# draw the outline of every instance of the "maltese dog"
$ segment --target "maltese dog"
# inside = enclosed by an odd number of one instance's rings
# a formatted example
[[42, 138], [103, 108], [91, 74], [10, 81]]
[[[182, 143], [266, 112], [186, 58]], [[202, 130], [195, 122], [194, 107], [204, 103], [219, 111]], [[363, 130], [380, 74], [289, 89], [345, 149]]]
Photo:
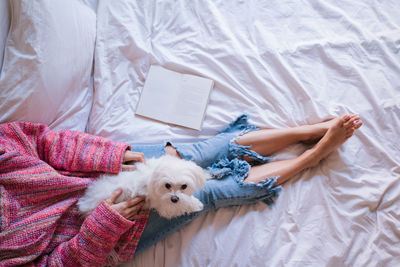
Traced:
[[108, 198], [115, 189], [122, 188], [123, 192], [116, 202], [117, 203], [127, 200], [138, 195], [146, 196], [146, 202], [145, 207], [151, 209], [155, 209], [161, 216], [169, 219], [177, 216], [202, 210], [204, 205], [192, 194], [202, 188], [209, 177], [207, 173], [200, 167], [192, 162], [168, 155], [157, 158], [148, 159], [145, 163], [137, 163], [135, 171], [121, 172], [116, 175], [103, 175], [96, 180], [89, 186], [84, 195], [78, 202], [79, 209], [84, 215], [88, 216], [103, 200]]

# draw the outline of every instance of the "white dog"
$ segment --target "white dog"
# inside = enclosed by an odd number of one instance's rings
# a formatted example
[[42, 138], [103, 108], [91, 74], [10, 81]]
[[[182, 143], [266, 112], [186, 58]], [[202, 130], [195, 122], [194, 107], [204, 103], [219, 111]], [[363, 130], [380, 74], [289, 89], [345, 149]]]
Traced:
[[193, 196], [194, 192], [202, 188], [209, 176], [203, 169], [192, 162], [167, 155], [158, 158], [147, 159], [146, 163], [136, 163], [136, 170], [127, 172], [121, 172], [117, 175], [104, 175], [95, 181], [89, 186], [84, 195], [78, 202], [79, 210], [86, 216], [90, 214], [103, 200], [108, 198], [115, 189], [122, 188], [123, 192], [116, 202], [124, 201], [138, 195], [146, 196], [146, 208], [155, 209], [161, 216], [169, 219], [178, 216], [188, 213], [199, 211], [203, 209], [203, 205], [198, 199]]

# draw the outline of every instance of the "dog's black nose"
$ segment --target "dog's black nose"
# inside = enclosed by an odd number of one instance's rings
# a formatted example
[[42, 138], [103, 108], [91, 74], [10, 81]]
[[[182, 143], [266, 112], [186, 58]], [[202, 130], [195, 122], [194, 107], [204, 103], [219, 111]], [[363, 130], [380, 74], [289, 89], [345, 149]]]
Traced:
[[177, 203], [179, 199], [179, 197], [174, 195], [175, 196], [171, 196], [171, 200], [173, 203]]

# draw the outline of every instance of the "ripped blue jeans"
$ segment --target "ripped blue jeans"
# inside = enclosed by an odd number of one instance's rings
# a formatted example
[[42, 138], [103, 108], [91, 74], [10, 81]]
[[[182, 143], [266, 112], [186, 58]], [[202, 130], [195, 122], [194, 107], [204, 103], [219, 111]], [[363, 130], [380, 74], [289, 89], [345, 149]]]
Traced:
[[[136, 252], [137, 253], [153, 245], [192, 220], [197, 216], [202, 213], [222, 207], [251, 204], [262, 201], [270, 206], [281, 189], [281, 186], [273, 187], [277, 177], [267, 178], [263, 182], [255, 183], [248, 183], [244, 182], [252, 165], [260, 164], [269, 162], [272, 158], [262, 156], [250, 150], [250, 147], [238, 145], [235, 141], [237, 137], [247, 132], [258, 129], [253, 125], [249, 124], [247, 115], [243, 115], [234, 121], [224, 130], [213, 137], [197, 143], [189, 144], [173, 144], [168, 142], [158, 145], [132, 145], [132, 150], [144, 153], [146, 158], [159, 157], [165, 154], [165, 145], [172, 145], [183, 159], [193, 161], [203, 168], [206, 168], [213, 178], [207, 181], [205, 185], [201, 191], [195, 193], [195, 195], [204, 205], [204, 210], [174, 218], [169, 220], [159, 216], [157, 212], [151, 210], [148, 222], [140, 239]], [[245, 156], [253, 160], [251, 165], [243, 159]]]

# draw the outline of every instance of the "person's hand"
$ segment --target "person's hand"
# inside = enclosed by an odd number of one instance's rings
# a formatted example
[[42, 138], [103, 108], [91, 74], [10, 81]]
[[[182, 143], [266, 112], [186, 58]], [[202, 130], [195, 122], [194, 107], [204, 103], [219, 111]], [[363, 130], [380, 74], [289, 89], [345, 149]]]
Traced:
[[115, 204], [116, 199], [122, 194], [122, 188], [117, 188], [106, 201], [110, 206], [122, 216], [127, 219], [130, 220], [134, 220], [142, 208], [145, 203], [145, 198], [142, 196], [138, 196], [128, 200]]
[[135, 165], [133, 165], [133, 163], [138, 162], [146, 163], [144, 162], [146, 161], [143, 153], [139, 152], [133, 152], [129, 150], [127, 150], [124, 155], [123, 160], [122, 167], [122, 171], [131, 171], [136, 169]]

